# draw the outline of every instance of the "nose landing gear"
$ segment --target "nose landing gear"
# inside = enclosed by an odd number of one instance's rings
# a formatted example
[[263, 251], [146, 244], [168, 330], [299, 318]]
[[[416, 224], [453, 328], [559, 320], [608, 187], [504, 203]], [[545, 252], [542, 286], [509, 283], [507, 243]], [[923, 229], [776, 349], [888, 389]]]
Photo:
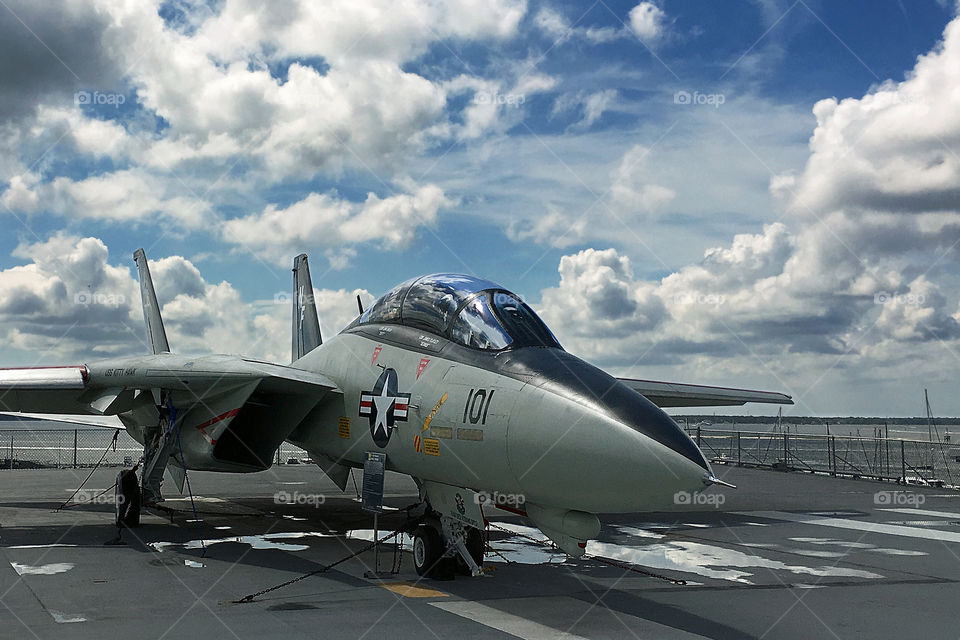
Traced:
[[484, 544], [481, 531], [476, 528], [462, 525], [451, 517], [431, 515], [413, 531], [413, 554], [414, 567], [418, 575], [438, 579], [450, 579], [456, 574], [472, 576], [482, 575], [482, 565], [484, 553]]

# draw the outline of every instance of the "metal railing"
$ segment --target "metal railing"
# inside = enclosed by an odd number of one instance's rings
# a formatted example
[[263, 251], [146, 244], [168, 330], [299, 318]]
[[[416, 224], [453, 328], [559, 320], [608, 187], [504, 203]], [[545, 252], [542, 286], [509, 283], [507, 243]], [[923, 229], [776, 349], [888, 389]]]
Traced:
[[[112, 445], [115, 429], [99, 429], [33, 430], [0, 430], [0, 469], [47, 468], [78, 468], [94, 466], [106, 452], [102, 465], [113, 467], [128, 466], [135, 463], [143, 455], [143, 447], [124, 430], [119, 431], [116, 446]], [[274, 460], [274, 464], [286, 464], [294, 460], [301, 464], [309, 460], [306, 451], [285, 442], [279, 449]]]
[[928, 484], [940, 486], [960, 486], [960, 444], [944, 443], [896, 438], [829, 435], [814, 435], [783, 432], [764, 432], [712, 429], [693, 427], [687, 430], [711, 463], [771, 468], [783, 470], [816, 472], [838, 476], [870, 478], [912, 484]]

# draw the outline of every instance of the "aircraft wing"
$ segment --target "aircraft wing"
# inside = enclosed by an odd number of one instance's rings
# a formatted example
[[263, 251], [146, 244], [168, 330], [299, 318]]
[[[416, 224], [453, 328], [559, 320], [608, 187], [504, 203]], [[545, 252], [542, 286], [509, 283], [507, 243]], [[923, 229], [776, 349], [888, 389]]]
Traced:
[[323, 375], [292, 367], [232, 356], [205, 356], [195, 357], [161, 353], [152, 355], [118, 358], [77, 366], [16, 368], [0, 369], [0, 411], [42, 414], [113, 415], [124, 412], [139, 393], [155, 389], [174, 390], [177, 396], [176, 403], [184, 409], [203, 403], [203, 399], [236, 386], [257, 383], [257, 391], [292, 396], [312, 395], [321, 396], [330, 391], [339, 392], [335, 384]]
[[324, 375], [293, 367], [232, 356], [215, 355], [194, 357], [168, 353], [148, 355], [111, 359], [78, 366], [0, 370], [0, 411], [39, 414], [62, 414], [104, 416], [117, 416], [135, 438], [142, 441], [144, 429], [157, 426], [160, 419], [161, 392], [175, 409], [184, 459], [190, 469], [248, 471], [266, 467], [276, 449], [315, 407], [332, 400], [342, 401], [342, 394], [334, 382]]
[[793, 404], [792, 397], [783, 393], [701, 385], [623, 378], [617, 378], [622, 382], [642, 395], [661, 408], [705, 406], [734, 406], [743, 405], [748, 402], [783, 404]]
[[45, 421], [44, 428], [50, 428], [49, 422], [67, 428], [73, 425], [77, 425], [115, 429], [126, 429], [124, 425], [117, 416], [78, 415], [68, 414], [30, 413], [16, 412], [0, 412], [0, 415], [8, 416], [21, 419], [20, 425], [29, 427], [33, 421]]

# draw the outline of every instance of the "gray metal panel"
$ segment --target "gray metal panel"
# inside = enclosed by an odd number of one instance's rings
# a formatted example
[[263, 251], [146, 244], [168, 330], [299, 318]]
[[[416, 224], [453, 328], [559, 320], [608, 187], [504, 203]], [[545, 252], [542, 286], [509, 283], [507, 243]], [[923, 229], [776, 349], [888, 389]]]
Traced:
[[65, 367], [48, 367], [10, 368], [0, 369], [0, 392], [5, 389], [29, 389], [33, 390], [52, 389], [83, 389], [85, 369], [81, 366], [69, 366]]
[[145, 322], [147, 331], [147, 336], [154, 354], [168, 352], [170, 351], [169, 345], [161, 317], [160, 310], [144, 250], [140, 248], [134, 254], [134, 258], [139, 274], [140, 289]]
[[784, 393], [722, 387], [622, 378], [617, 378], [624, 384], [646, 397], [659, 407], [726, 406], [742, 405], [748, 402], [780, 404], [793, 404], [792, 398]]

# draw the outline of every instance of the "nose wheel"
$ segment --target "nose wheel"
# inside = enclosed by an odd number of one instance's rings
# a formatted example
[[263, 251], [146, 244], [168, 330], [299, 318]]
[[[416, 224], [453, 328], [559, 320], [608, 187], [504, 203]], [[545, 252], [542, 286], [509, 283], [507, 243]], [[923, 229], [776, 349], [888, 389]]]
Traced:
[[427, 524], [422, 524], [413, 532], [413, 559], [415, 569], [418, 575], [426, 577], [434, 577], [443, 558], [445, 546], [437, 529]]
[[418, 575], [435, 579], [451, 579], [455, 574], [468, 575], [479, 575], [484, 553], [484, 544], [481, 531], [472, 527], [452, 526], [441, 518], [441, 523], [434, 523], [429, 519], [414, 530], [412, 555], [415, 569]]

